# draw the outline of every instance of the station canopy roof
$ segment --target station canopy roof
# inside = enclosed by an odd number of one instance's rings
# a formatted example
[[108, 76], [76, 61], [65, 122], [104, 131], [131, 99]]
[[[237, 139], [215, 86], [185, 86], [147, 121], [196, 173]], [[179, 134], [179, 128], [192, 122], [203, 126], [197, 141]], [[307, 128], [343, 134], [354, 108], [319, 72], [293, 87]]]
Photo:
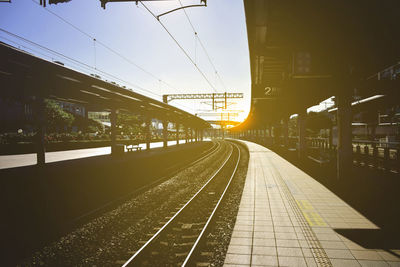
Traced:
[[111, 83], [89, 75], [84, 74], [68, 68], [58, 63], [51, 62], [32, 55], [26, 52], [3, 43], [0, 43], [0, 80], [1, 86], [0, 97], [9, 97], [22, 100], [31, 97], [42, 97], [74, 103], [78, 103], [83, 105], [91, 111], [109, 111], [114, 108], [120, 110], [128, 111], [163, 120], [167, 120], [171, 122], [178, 122], [194, 128], [206, 128], [210, 127], [209, 123], [198, 117], [172, 106], [121, 87], [116, 84]]
[[259, 128], [271, 124], [316, 104], [342, 91], [357, 88], [359, 93], [363, 91], [362, 85], [367, 87], [366, 78], [382, 69], [399, 61], [400, 57], [400, 1], [395, 0], [347, 1], [327, 1], [313, 0], [291, 1], [261, 0], [244, 0], [251, 68], [251, 110], [246, 121], [234, 129]]

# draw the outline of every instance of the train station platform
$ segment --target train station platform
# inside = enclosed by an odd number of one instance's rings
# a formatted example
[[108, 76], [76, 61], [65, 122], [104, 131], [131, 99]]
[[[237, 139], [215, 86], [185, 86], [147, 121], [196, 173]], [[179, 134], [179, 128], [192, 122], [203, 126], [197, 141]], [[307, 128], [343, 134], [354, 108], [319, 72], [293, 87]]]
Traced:
[[[111, 154], [111, 146], [106, 146], [108, 147], [103, 147], [71, 150], [50, 152], [45, 152], [46, 158], [46, 163], [58, 162], [63, 161], [70, 160], [79, 159], [98, 156], [107, 155]], [[0, 155], [0, 169], [14, 168], [19, 167], [28, 166], [37, 164], [37, 157], [36, 153], [26, 153], [28, 154], [6, 155]], [[150, 149], [163, 147], [163, 142], [151, 142], [150, 145]], [[139, 145], [143, 151], [147, 148], [145, 143], [140, 143]], [[168, 146], [176, 145], [176, 141], [168, 141]], [[187, 142], [183, 139], [179, 141], [181, 145]]]
[[225, 260], [224, 266], [389, 266], [400, 266], [400, 250], [395, 248], [389, 249], [372, 248], [351, 238], [358, 234], [379, 231], [379, 228], [321, 184], [274, 152], [264, 147], [251, 142], [243, 141], [248, 147], [250, 156], [247, 176], [236, 221]]

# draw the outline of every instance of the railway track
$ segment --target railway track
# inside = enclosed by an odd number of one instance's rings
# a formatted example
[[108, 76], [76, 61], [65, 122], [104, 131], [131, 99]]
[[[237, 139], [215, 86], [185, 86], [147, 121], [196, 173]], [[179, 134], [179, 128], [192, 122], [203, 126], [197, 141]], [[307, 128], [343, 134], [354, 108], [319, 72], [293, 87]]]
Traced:
[[207, 256], [210, 252], [206, 252], [198, 253], [199, 245], [205, 237], [211, 221], [236, 173], [240, 160], [240, 150], [235, 143], [230, 143], [230, 149], [229, 154], [218, 169], [191, 198], [179, 206], [172, 212], [170, 217], [165, 218], [166, 221], [160, 223], [160, 227], [155, 228], [153, 233], [148, 234], [149, 239], [144, 241], [139, 241], [142, 245], [122, 266], [186, 266], [201, 262], [201, 256]]
[[221, 149], [221, 143], [213, 141], [213, 146], [207, 150], [200, 154], [200, 157], [191, 162], [184, 164], [180, 163], [172, 166], [165, 170], [168, 174], [161, 177], [150, 183], [140, 187], [131, 192], [128, 193], [110, 201], [97, 208], [90, 211], [70, 221], [66, 222], [67, 227], [72, 227], [78, 224], [86, 219], [94, 216], [97, 214], [101, 213], [110, 208], [128, 199], [133, 196], [145, 191], [158, 184], [164, 181], [185, 169], [190, 167], [198, 163], [206, 158], [211, 156], [216, 153]]
[[[207, 178], [224, 159], [230, 148], [229, 144], [219, 141], [213, 141], [205, 151], [198, 154], [194, 160], [188, 160], [170, 171], [156, 181], [117, 199], [98, 209], [81, 217], [81, 221], [88, 221], [92, 217], [97, 218], [65, 235], [62, 239], [44, 248], [21, 262], [22, 266], [29, 265], [33, 262], [40, 262], [48, 266], [57, 266], [61, 262], [66, 266], [80, 266], [95, 265], [120, 266], [132, 255], [132, 251], [139, 249], [140, 245], [139, 240], [147, 240], [146, 233], [151, 233], [153, 228], [158, 226], [158, 221], [162, 218], [169, 216], [169, 212], [186, 199], [201, 186], [203, 180]], [[179, 186], [177, 176], [183, 178], [184, 186]], [[96, 214], [102, 214], [99, 218]], [[124, 238], [128, 235], [132, 238]]]

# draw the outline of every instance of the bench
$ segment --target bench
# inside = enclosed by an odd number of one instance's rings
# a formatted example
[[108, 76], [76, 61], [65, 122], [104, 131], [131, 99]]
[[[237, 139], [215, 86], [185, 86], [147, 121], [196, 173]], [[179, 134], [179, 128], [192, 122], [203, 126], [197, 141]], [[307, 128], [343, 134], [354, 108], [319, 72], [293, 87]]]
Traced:
[[131, 143], [127, 145], [126, 146], [127, 151], [130, 152], [137, 151], [141, 151], [141, 147], [140, 147], [138, 142], [134, 142], [132, 143]]

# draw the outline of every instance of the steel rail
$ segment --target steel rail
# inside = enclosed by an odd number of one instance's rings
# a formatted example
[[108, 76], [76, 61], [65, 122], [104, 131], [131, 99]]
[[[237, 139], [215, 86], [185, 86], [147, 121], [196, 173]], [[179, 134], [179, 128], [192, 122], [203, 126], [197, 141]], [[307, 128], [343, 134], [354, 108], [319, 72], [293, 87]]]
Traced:
[[[171, 177], [177, 173], [194, 165], [206, 158], [216, 153], [221, 146], [220, 142], [216, 142], [212, 141], [214, 145], [209, 149], [203, 152], [205, 155], [191, 162], [183, 167], [179, 168], [170, 174], [161, 177], [154, 181], [149, 184], [143, 186], [123, 195], [116, 198], [102, 205], [101, 206], [83, 214], [76, 218], [64, 224], [67, 226], [75, 225], [80, 221], [93, 215], [98, 213], [115, 204], [128, 198], [128, 197], [150, 188], [155, 185]], [[170, 168], [177, 167], [175, 165]]]
[[225, 167], [227, 163], [231, 158], [233, 154], [233, 146], [232, 149], [227, 157], [223, 163], [218, 169], [204, 185], [186, 202], [169, 220], [151, 237], [140, 249], [136, 251], [134, 255], [129, 258], [122, 266], [122, 267], [126, 267], [127, 266], [146, 248], [159, 236], [170, 223], [174, 221], [177, 216], [192, 202], [215, 177], [219, 174], [223, 167]]
[[182, 265], [182, 267], [186, 266], [198, 245], [209, 224], [213, 218], [213, 217], [224, 197], [226, 192], [228, 189], [236, 173], [240, 160], [241, 156], [239, 147], [235, 144], [232, 144], [237, 148], [238, 152], [238, 158], [233, 172], [229, 180], [229, 181], [216, 205], [208, 219], [206, 223], [198, 237], [193, 246]]

